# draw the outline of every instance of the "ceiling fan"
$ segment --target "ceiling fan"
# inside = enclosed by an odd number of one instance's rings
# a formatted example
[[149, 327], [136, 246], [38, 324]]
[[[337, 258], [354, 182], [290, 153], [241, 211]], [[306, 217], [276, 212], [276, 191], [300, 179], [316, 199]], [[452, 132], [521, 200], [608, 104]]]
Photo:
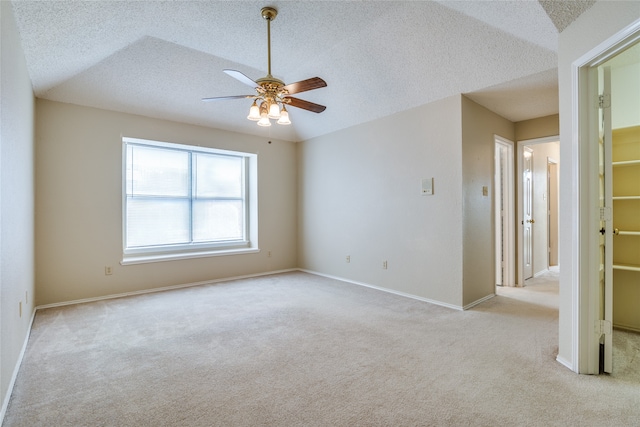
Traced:
[[228, 69], [223, 70], [226, 74], [255, 89], [256, 94], [250, 95], [242, 95], [206, 98], [201, 99], [206, 102], [222, 100], [248, 98], [254, 100], [247, 118], [256, 122], [261, 126], [271, 126], [270, 119], [277, 119], [278, 124], [287, 125], [291, 123], [286, 106], [288, 105], [317, 113], [323, 112], [326, 108], [325, 106], [290, 96], [290, 95], [328, 86], [323, 79], [316, 77], [289, 84], [287, 84], [271, 75], [271, 58], [270, 25], [277, 15], [277, 9], [270, 7], [263, 7], [260, 14], [267, 22], [268, 60], [268, 72], [266, 76], [255, 81], [239, 71]]

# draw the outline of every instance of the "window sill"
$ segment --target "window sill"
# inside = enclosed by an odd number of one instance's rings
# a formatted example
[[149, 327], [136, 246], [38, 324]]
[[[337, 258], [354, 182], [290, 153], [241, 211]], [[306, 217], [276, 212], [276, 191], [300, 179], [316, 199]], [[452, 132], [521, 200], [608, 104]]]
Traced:
[[143, 255], [139, 254], [133, 255], [124, 255], [120, 265], [127, 265], [149, 263], [179, 260], [199, 258], [219, 256], [238, 255], [242, 254], [257, 253], [261, 250], [257, 248], [242, 248], [240, 249], [214, 250], [207, 251], [191, 252], [156, 254]]

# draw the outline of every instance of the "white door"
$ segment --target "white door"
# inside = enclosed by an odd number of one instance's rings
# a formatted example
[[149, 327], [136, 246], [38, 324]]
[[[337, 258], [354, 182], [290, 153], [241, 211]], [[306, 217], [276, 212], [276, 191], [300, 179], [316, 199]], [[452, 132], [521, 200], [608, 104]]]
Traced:
[[522, 170], [523, 206], [523, 218], [522, 222], [523, 232], [523, 280], [533, 277], [533, 225], [535, 222], [533, 216], [533, 151], [530, 147], [524, 146], [523, 149]]
[[613, 288], [613, 261], [612, 192], [612, 135], [610, 99], [611, 90], [610, 67], [600, 67], [598, 71], [602, 78], [602, 89], [600, 100], [599, 158], [599, 187], [600, 227], [597, 231], [600, 235], [600, 272], [599, 279], [602, 298], [600, 318], [602, 320], [600, 330], [601, 334], [600, 341], [604, 348], [603, 370], [608, 373], [612, 373], [612, 346]]

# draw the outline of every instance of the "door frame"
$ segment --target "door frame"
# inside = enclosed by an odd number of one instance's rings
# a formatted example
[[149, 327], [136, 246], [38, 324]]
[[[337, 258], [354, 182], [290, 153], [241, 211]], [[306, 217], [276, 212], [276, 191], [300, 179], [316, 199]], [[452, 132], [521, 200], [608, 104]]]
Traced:
[[[496, 277], [499, 257], [497, 252], [499, 247], [502, 246], [502, 253], [507, 254], [503, 262], [503, 281], [502, 286], [515, 286], [515, 256], [516, 248], [515, 244], [514, 221], [515, 215], [514, 198], [514, 142], [502, 137], [498, 135], [494, 135], [494, 163], [495, 167], [494, 174], [494, 216], [496, 235], [496, 252], [495, 256], [496, 262]], [[506, 163], [501, 186], [498, 180], [498, 146], [506, 148]], [[499, 221], [498, 202], [500, 193], [504, 201], [504, 211], [502, 216], [503, 228], [506, 232], [501, 239], [501, 245], [498, 245], [498, 227]], [[503, 190], [502, 193], [498, 191], [499, 187]]]
[[[517, 174], [518, 178], [517, 191], [517, 223], [522, 224], [524, 213], [524, 192], [522, 180], [520, 178], [523, 172], [523, 163], [522, 159], [525, 146], [555, 142], [559, 143], [560, 139], [559, 135], [555, 135], [553, 136], [517, 141]], [[517, 247], [518, 251], [517, 268], [518, 272], [517, 277], [517, 286], [524, 286], [524, 279], [523, 275], [524, 265], [524, 244], [523, 227], [519, 225], [517, 235]]]
[[[548, 236], [547, 245], [547, 263], [548, 267], [552, 267], [551, 259], [552, 247], [551, 243], [554, 239], [551, 238], [555, 237], [555, 262], [554, 266], [559, 265], [559, 189], [559, 164], [558, 160], [551, 157], [547, 157], [547, 214], [548, 212], [547, 227]], [[552, 235], [552, 225], [555, 221], [555, 234]], [[552, 180], [552, 174], [551, 173], [553, 167], [555, 169], [553, 176], [556, 180]], [[555, 195], [555, 203], [552, 203], [552, 194]], [[551, 191], [554, 184], [555, 188]]]
[[570, 162], [573, 167], [571, 184], [576, 190], [570, 213], [572, 219], [569, 232], [571, 236], [571, 258], [574, 262], [562, 268], [571, 268], [571, 283], [569, 283], [571, 295], [571, 343], [572, 349], [570, 361], [557, 358], [559, 362], [579, 373], [588, 374], [599, 374], [600, 334], [595, 332], [595, 326], [598, 321], [602, 298], [599, 288], [598, 255], [599, 237], [597, 230], [600, 219], [599, 209], [594, 208], [598, 206], [597, 155], [598, 128], [597, 109], [598, 90], [597, 83], [597, 67], [633, 44], [640, 42], [640, 20], [637, 20], [586, 53], [571, 64], [572, 107], [571, 118], [571, 140], [567, 142], [575, 148], [571, 151], [572, 159], [564, 159], [564, 163]]

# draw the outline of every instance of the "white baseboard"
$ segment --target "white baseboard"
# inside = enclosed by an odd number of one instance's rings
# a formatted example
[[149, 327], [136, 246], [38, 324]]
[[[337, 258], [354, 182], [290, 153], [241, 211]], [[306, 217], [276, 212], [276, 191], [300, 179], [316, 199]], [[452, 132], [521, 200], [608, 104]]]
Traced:
[[545, 274], [550, 272], [550, 270], [548, 267], [534, 274], [533, 278], [536, 278], [541, 276]]
[[92, 302], [146, 294], [191, 287], [217, 283], [243, 279], [248, 278], [264, 276], [294, 271], [299, 269], [293, 268], [291, 269], [287, 269], [251, 274], [203, 281], [169, 286], [129, 292], [89, 298], [49, 304], [37, 306], [36, 310]]
[[450, 304], [439, 301], [417, 296], [415, 295], [401, 292], [382, 287], [377, 286], [340, 277], [321, 273], [310, 270], [302, 269], [297, 269], [307, 273], [338, 280], [349, 283], [374, 289], [393, 294], [421, 301], [440, 306], [460, 311], [464, 310], [463, 307]]
[[15, 365], [11, 379], [0, 412], [0, 426], [2, 426], [4, 421], [4, 417], [10, 400], [17, 377], [20, 368], [24, 357], [30, 336], [31, 331], [37, 309], [34, 308], [31, 317], [27, 330], [22, 348]]
[[464, 306], [463, 309], [463, 310], [467, 310], [492, 298], [495, 297], [495, 293], [493, 293], [486, 296], [471, 303]]
[[562, 357], [558, 355], [556, 358], [557, 363], [558, 362], [569, 369], [575, 372], [577, 372], [574, 368], [572, 363], [571, 363]]

